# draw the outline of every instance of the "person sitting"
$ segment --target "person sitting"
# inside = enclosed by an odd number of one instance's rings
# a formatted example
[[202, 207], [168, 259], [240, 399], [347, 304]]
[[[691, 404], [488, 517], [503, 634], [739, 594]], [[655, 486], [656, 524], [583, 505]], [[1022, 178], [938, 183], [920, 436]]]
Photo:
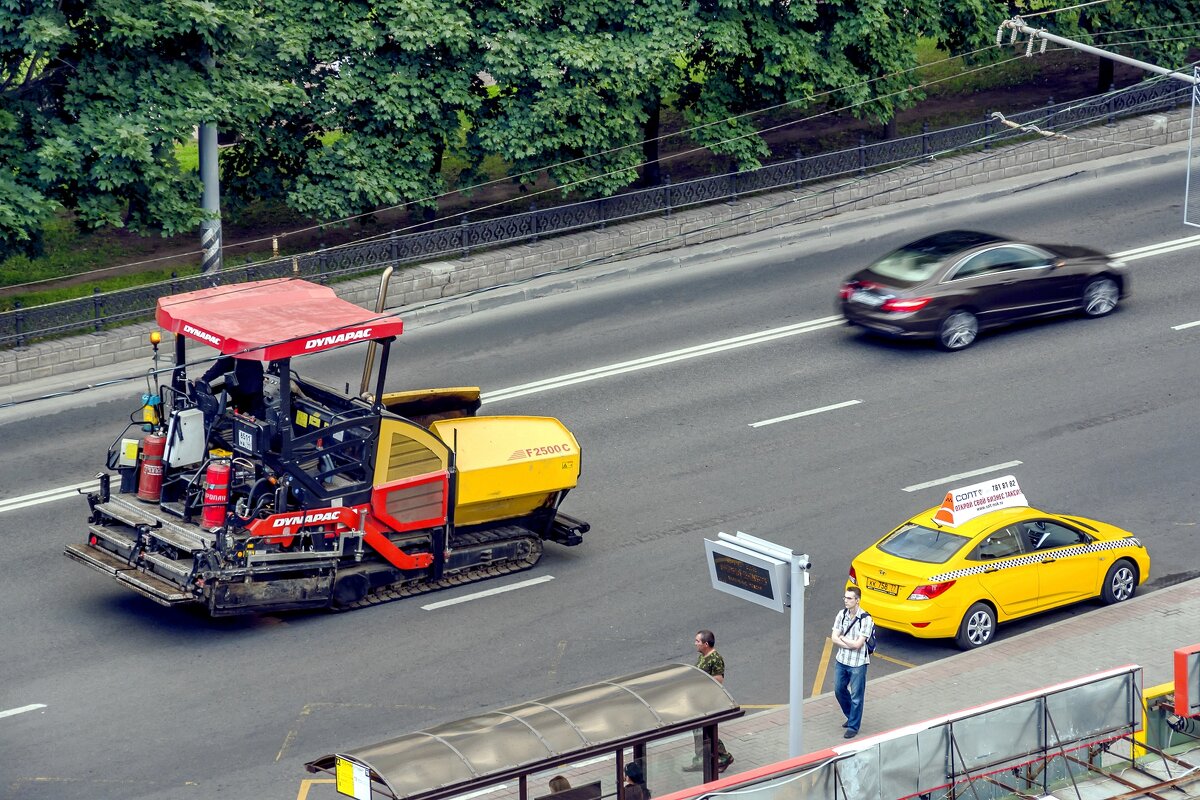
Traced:
[[645, 784], [645, 775], [642, 766], [636, 762], [629, 762], [624, 769], [625, 776], [624, 795], [624, 800], [650, 800], [651, 795]]
[[231, 405], [234, 410], [261, 419], [265, 417], [264, 380], [264, 370], [262, 361], [247, 359], [236, 359], [231, 356], [220, 356], [200, 378], [204, 383], [209, 384], [220, 376], [225, 375], [224, 387], [229, 396]]
[[568, 779], [561, 775], [556, 775], [550, 779], [548, 785], [551, 792], [556, 793], [568, 790], [572, 788]]

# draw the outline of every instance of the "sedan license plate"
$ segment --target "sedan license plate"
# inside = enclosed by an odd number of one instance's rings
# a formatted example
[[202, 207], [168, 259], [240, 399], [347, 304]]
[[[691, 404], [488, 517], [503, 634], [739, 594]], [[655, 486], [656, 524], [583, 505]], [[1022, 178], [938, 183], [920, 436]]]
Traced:
[[865, 578], [865, 584], [867, 589], [884, 593], [895, 596], [897, 595], [900, 588], [899, 585], [874, 580], [870, 578]]
[[855, 290], [850, 297], [850, 301], [856, 303], [872, 307], [879, 307], [885, 302], [884, 298], [874, 293], [864, 290]]

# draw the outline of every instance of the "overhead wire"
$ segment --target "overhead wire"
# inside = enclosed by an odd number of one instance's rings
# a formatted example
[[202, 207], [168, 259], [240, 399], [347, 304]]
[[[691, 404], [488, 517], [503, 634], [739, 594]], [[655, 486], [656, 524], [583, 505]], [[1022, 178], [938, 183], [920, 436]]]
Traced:
[[1061, 8], [1045, 10], [1040, 12], [1024, 13], [1018, 15], [1023, 19], [1027, 19], [1040, 16], [1051, 15], [1077, 9], [1095, 5], [1108, 3], [1111, 0], [1090, 0], [1092, 1]]
[[[867, 104], [909, 93], [1024, 58], [1019, 55], [1004, 60], [894, 91], [874, 98], [823, 111], [809, 116], [730, 137], [710, 144], [668, 154], [659, 159], [660, 163], [670, 161], [710, 150], [714, 147], [815, 120], [827, 116], [853, 110]], [[647, 162], [640, 163], [593, 175], [566, 183], [524, 194], [520, 199], [527, 200], [544, 194], [561, 192], [588, 183], [646, 166]], [[352, 242], [330, 248], [325, 252], [355, 246], [404, 233], [429, 224], [422, 222], [356, 239]], [[512, 198], [439, 217], [438, 221], [458, 219], [466, 215], [499, 207], [515, 202], [517, 198]], [[616, 149], [624, 149], [641, 145], [635, 144]]]
[[[520, 285], [534, 279], [564, 274], [631, 256], [654, 247], [660, 247], [668, 239], [635, 245], [537, 276], [470, 291], [454, 297], [414, 304], [390, 312], [377, 314], [364, 320], [362, 324], [369, 324], [449, 302], [471, 297], [484, 292]], [[815, 197], [839, 191], [862, 182], [867, 177], [858, 177], [805, 195], [747, 211], [728, 220], [676, 234], [670, 239], [687, 239], [730, 224], [734, 224]], [[78, 394], [92, 390], [145, 379], [149, 376], [172, 372], [177, 367], [171, 366], [31, 398], [0, 403], [0, 410], [39, 401]], [[972, 140], [964, 144], [908, 159], [872, 173], [872, 179], [921, 163], [929, 162], [961, 150], [985, 145], [1000, 138], [1004, 134], [998, 131]], [[962, 168], [964, 164], [951, 164], [943, 169], [930, 172], [869, 195], [875, 197], [910, 188]], [[817, 213], [826, 214], [843, 206], [857, 204], [868, 198], [856, 197], [822, 208]], [[760, 228], [759, 232], [807, 221], [809, 214], [796, 219], [785, 220]], [[986, 152], [967, 163], [977, 163], [1010, 154], [1011, 150]], [[1091, 124], [1094, 120], [1078, 120], [1065, 128], [1071, 130]], [[215, 357], [188, 362], [189, 367], [214, 361]], [[261, 349], [261, 344], [238, 351], [234, 355]], [[229, 287], [230, 292], [250, 290], [235, 284]], [[1168, 80], [1168, 76], [1157, 76], [1146, 83]], [[1114, 96], [1131, 90], [1126, 88], [1106, 93]], [[1081, 104], [1074, 104], [1057, 112], [1066, 113]], [[294, 337], [269, 344], [274, 345], [295, 341]], [[1040, 140], [1014, 145], [1021, 147], [1037, 144]], [[328, 334], [338, 328], [331, 328], [311, 335]], [[1110, 140], [1112, 144], [1128, 145], [1134, 143]], [[1145, 104], [1152, 104], [1159, 101], [1148, 100]]]
[[[714, 147], [812, 121], [822, 117], [853, 110], [867, 104], [909, 93], [968, 75], [988, 70], [1027, 57], [1022, 54], [989, 64], [983, 65], [948, 76], [928, 81], [869, 99], [827, 110], [805, 117], [730, 137], [702, 147], [698, 146], [664, 156], [659, 159], [660, 163], [711, 150]], [[643, 162], [593, 175], [563, 184], [527, 193], [520, 198], [512, 198], [439, 217], [436, 221], [444, 222], [510, 204], [519, 200], [525, 201], [545, 194], [562, 192], [569, 189], [646, 166], [648, 162]], [[429, 225], [432, 221], [425, 221], [358, 238], [352, 242], [327, 248], [326, 252], [352, 247], [405, 233]], [[946, 59], [892, 73], [835, 90], [819, 93], [814, 98], [918, 70], [964, 56], [951, 56]], [[801, 101], [794, 101], [765, 109], [761, 109], [715, 122], [645, 141], [649, 142], [719, 124], [775, 109]], [[642, 146], [640, 142], [627, 145], [520, 174], [522, 176], [633, 147]], [[993, 45], [973, 51], [970, 55], [998, 48]], [[1050, 52], [1064, 52], [1070, 48], [1054, 47]], [[440, 198], [454, 193], [450, 192], [436, 196]], [[486, 186], [497, 181], [478, 185]], [[1200, 37], [1180, 37], [1184, 39]]]
[[[716, 125], [720, 125], [802, 103], [809, 103], [840, 91], [847, 91], [883, 80], [936, 66], [956, 59], [967, 58], [995, 48], [995, 44], [969, 52], [948, 56], [942, 59], [817, 93], [811, 96], [769, 106], [672, 132], [637, 142], [615, 147], [466, 187], [411, 200], [401, 204], [376, 208], [369, 211], [267, 236], [233, 242], [223, 245], [224, 250], [263, 243], [350, 222], [367, 217], [425, 203], [511, 181], [644, 145], [690, 134]], [[157, 257], [139, 260], [77, 273], [69, 277], [87, 277], [117, 270], [171, 261], [202, 253], [198, 248]], [[61, 281], [61, 276], [13, 285], [5, 288], [20, 288]], [[435, 220], [413, 224], [379, 236], [385, 236], [432, 224]], [[872, 101], [863, 101], [843, 108], [848, 110]], [[304, 251], [291, 256], [298, 257], [310, 254], [314, 251]], [[644, 161], [621, 171], [645, 166]], [[592, 178], [596, 180], [614, 173], [606, 173]], [[548, 191], [562, 191], [560, 187]]]
[[[721, 125], [803, 103], [811, 103], [823, 97], [936, 66], [953, 60], [969, 58], [997, 47], [990, 45], [969, 52], [950, 55], [938, 60], [816, 93], [812, 95], [745, 112], [654, 137], [562, 161], [553, 164], [425, 197], [271, 235], [224, 244], [225, 250], [259, 244], [343, 224], [367, 217], [425, 203], [511, 181], [644, 145], [694, 133], [716, 125]], [[692, 148], [659, 160], [668, 160], [811, 120], [833, 113], [850, 110], [872, 102], [1001, 65], [1022, 56], [1017, 56], [937, 80], [926, 82], [910, 88], [799, 119], [715, 142], [708, 146]], [[555, 192], [645, 166], [647, 161], [636, 164], [516, 198], [410, 225], [362, 238], [338, 247], [347, 247], [410, 231], [421, 227], [551, 192]], [[94, 276], [117, 270], [171, 261], [202, 253], [198, 248], [162, 256], [134, 261], [73, 274], [71, 278]], [[1085, 4], [1021, 15], [1030, 18], [1105, 3], [1110, 0], [1096, 0]], [[1154, 30], [1194, 24], [1181, 22], [1088, 35], [1113, 35], [1117, 33]], [[5, 288], [18, 289], [61, 281], [63, 276], [11, 285]], [[1197, 37], [1177, 37], [1164, 40], [1144, 40], [1114, 44], [1131, 44], [1161, 41], [1180, 41]], [[304, 257], [317, 251], [291, 253], [289, 257]]]
[[[347, 223], [358, 219], [441, 199], [453, 195], [480, 189], [644, 145], [694, 133], [716, 125], [721, 125], [803, 103], [810, 103], [840, 91], [847, 91], [883, 80], [931, 68], [950, 61], [969, 58], [997, 48], [996, 44], [949, 56], [938, 60], [817, 93], [811, 96], [756, 109], [636, 142], [561, 161], [554, 164], [422, 198], [268, 236], [245, 240], [224, 245], [226, 250], [280, 239], [311, 231]], [[817, 114], [721, 140], [704, 147], [695, 147], [659, 159], [668, 161], [725, 144], [856, 108], [869, 103], [917, 90], [966, 75], [1000, 66], [1023, 56], [1016, 56], [1003, 60], [877, 97], [821, 112]], [[646, 166], [646, 161], [620, 169], [598, 174], [566, 184], [477, 208], [359, 238], [350, 243], [329, 249], [336, 250], [400, 234], [441, 221], [456, 219], [469, 214], [552, 192], [560, 192], [573, 187]], [[198, 250], [189, 250], [168, 255], [110, 266], [75, 274], [70, 277], [86, 277], [116, 270], [175, 260], [202, 252]], [[1143, 28], [1130, 28], [1099, 35], [1114, 35], [1118, 33], [1162, 29], [1192, 24], [1181, 22]], [[12, 285], [6, 288], [20, 288], [61, 281], [61, 276]], [[1171, 41], [1192, 39], [1197, 37], [1178, 37], [1165, 40], [1144, 40], [1114, 44], [1133, 44], [1154, 41]], [[1038, 16], [1084, 6], [1074, 6], [1025, 16]], [[304, 257], [317, 251], [292, 253], [290, 257]]]

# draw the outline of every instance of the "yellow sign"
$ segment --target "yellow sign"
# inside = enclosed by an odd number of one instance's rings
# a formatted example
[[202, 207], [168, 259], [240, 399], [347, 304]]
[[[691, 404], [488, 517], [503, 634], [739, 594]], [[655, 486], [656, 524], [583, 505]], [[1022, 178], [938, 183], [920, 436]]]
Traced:
[[371, 785], [369, 768], [339, 756], [335, 756], [336, 791], [340, 794], [360, 800], [371, 800]]

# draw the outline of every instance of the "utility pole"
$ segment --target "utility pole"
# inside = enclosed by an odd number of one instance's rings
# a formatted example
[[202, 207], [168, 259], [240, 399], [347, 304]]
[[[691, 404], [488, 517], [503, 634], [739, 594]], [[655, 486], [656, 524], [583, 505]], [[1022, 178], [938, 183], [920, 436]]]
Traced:
[[[202, 183], [202, 207], [204, 218], [201, 223], [202, 274], [214, 274], [220, 271], [222, 264], [222, 247], [217, 130], [215, 122], [201, 122], [199, 126], [198, 141], [199, 171]], [[216, 62], [207, 46], [203, 49], [200, 60], [207, 72], [211, 74]]]
[[1042, 29], [1029, 27], [1019, 15], [1002, 23], [997, 31], [996, 44], [1001, 45], [1006, 29], [1011, 31], [1010, 44], [1015, 42], [1019, 33], [1029, 36], [1026, 52], [1027, 57], [1032, 54], [1035, 39], [1042, 39], [1041, 52], [1045, 52], [1046, 42], [1050, 42], [1129, 65], [1158, 74], [1164, 75], [1194, 85], [1200, 83], [1197, 78], [1165, 68], [1051, 34]]
[[222, 255], [221, 250], [222, 239], [219, 192], [219, 181], [217, 131], [215, 124], [209, 123], [200, 123], [198, 139], [199, 169], [203, 187], [202, 194], [202, 208], [204, 212], [204, 218], [201, 223], [202, 273], [207, 274], [219, 272], [221, 268]]

